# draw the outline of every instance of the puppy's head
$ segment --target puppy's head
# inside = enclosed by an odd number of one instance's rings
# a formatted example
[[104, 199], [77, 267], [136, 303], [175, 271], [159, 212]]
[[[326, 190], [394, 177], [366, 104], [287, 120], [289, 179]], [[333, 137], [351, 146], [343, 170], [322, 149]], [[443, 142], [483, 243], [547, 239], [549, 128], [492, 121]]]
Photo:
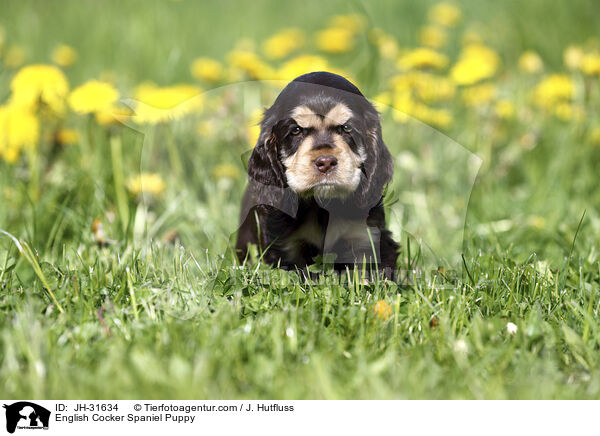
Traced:
[[382, 139], [379, 118], [375, 109], [355, 86], [341, 76], [325, 72], [315, 72], [298, 77], [287, 85], [270, 108], [266, 110], [261, 126], [261, 134], [249, 162], [248, 171], [251, 179], [260, 183], [290, 189], [301, 197], [313, 197], [318, 200], [338, 199], [345, 201], [352, 200], [355, 205], [364, 208], [371, 207], [379, 201], [385, 184], [391, 179], [392, 173], [391, 157]]

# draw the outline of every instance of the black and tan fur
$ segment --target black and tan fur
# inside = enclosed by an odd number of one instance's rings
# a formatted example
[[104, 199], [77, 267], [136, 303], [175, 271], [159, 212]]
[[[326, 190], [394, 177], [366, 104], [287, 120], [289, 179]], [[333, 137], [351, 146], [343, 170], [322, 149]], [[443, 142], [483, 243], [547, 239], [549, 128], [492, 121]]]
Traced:
[[384, 271], [389, 278], [395, 271], [398, 248], [386, 227], [382, 198], [384, 187], [391, 180], [393, 169], [391, 156], [383, 141], [378, 113], [356, 87], [341, 76], [325, 72], [315, 72], [298, 77], [287, 85], [270, 108], [266, 110], [261, 125], [261, 132], [248, 164], [249, 184], [243, 199], [241, 221], [236, 248], [240, 262], [246, 260], [248, 244], [255, 244], [262, 249], [267, 263], [289, 269], [307, 267], [318, 255], [331, 255], [337, 269], [362, 265], [364, 260]]

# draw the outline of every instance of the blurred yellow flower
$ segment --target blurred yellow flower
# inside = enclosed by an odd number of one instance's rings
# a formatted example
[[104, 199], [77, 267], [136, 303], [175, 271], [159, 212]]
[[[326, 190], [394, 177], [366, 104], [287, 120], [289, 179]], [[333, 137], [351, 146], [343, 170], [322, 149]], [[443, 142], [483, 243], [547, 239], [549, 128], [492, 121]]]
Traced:
[[384, 91], [374, 97], [372, 103], [376, 106], [381, 106], [383, 107], [378, 107], [378, 110], [382, 111], [386, 107], [391, 105], [392, 103], [392, 96], [390, 92], [386, 91]]
[[563, 55], [563, 59], [565, 66], [571, 70], [579, 69], [584, 55], [583, 49], [580, 47], [571, 45], [565, 49]]
[[546, 223], [546, 219], [542, 216], [537, 215], [533, 215], [528, 217], [527, 222], [528, 225], [538, 229], [542, 229], [545, 227]]
[[97, 123], [101, 125], [108, 125], [117, 123], [122, 121], [132, 115], [131, 109], [125, 107], [117, 106], [110, 106], [105, 109], [95, 112], [95, 118]]
[[374, 312], [377, 317], [384, 320], [388, 320], [390, 317], [392, 310], [390, 305], [383, 300], [379, 300], [375, 305], [373, 309]]
[[581, 70], [587, 75], [600, 75], [600, 54], [596, 53], [591, 53], [584, 56], [581, 61]]
[[70, 107], [76, 112], [84, 114], [105, 111], [111, 108], [118, 99], [119, 94], [112, 84], [95, 80], [91, 80], [74, 89], [70, 94], [68, 99]]
[[453, 80], [460, 85], [470, 85], [491, 77], [495, 75], [500, 63], [500, 58], [492, 49], [480, 44], [472, 44], [463, 48], [458, 61], [451, 69], [450, 74]]
[[278, 77], [282, 80], [291, 80], [305, 73], [313, 71], [329, 71], [329, 66], [326, 59], [322, 57], [314, 55], [302, 55], [291, 59], [283, 64], [283, 65], [278, 72]]
[[67, 80], [62, 71], [56, 67], [51, 65], [35, 64], [23, 68], [15, 75], [11, 82], [11, 91], [12, 89], [11, 104], [22, 106], [35, 110], [40, 102], [46, 105], [52, 110], [56, 112], [62, 112], [64, 109], [64, 104], [69, 88]]
[[571, 121], [571, 120], [580, 122], [584, 119], [585, 113], [582, 107], [574, 105], [566, 101], [562, 101], [555, 104], [554, 111], [555, 116], [563, 121]]
[[5, 66], [9, 68], [17, 68], [21, 66], [25, 61], [25, 53], [24, 49], [20, 46], [15, 45], [13, 46], [9, 46], [5, 52], [3, 61]]
[[142, 173], [128, 179], [126, 185], [131, 194], [136, 195], [143, 193], [155, 195], [158, 195], [162, 193], [166, 187], [165, 183], [160, 175], [156, 173]]
[[213, 59], [204, 57], [201, 57], [194, 60], [191, 65], [190, 70], [193, 77], [199, 80], [203, 80], [209, 82], [216, 82], [222, 78], [223, 72], [223, 68], [220, 62]]
[[410, 92], [426, 102], [431, 102], [444, 101], [453, 98], [456, 92], [456, 84], [446, 77], [418, 71], [411, 71], [404, 74], [395, 76], [390, 79], [390, 87], [396, 92]]
[[571, 99], [574, 94], [574, 84], [571, 78], [565, 74], [553, 74], [543, 79], [534, 89], [533, 92], [534, 101], [539, 105], [545, 107], [550, 107], [559, 102]]
[[424, 104], [413, 99], [409, 92], [399, 92], [394, 95], [393, 102], [394, 111], [393, 116], [396, 121], [405, 122], [410, 121], [409, 117], [413, 117], [431, 126], [445, 128], [449, 126], [452, 122], [452, 118], [448, 110], [432, 108]]
[[502, 119], [512, 119], [515, 114], [515, 109], [514, 104], [509, 101], [505, 99], [502, 99], [497, 102], [494, 107], [494, 111], [497, 116]]
[[538, 73], [542, 71], [544, 66], [541, 58], [536, 52], [532, 51], [525, 51], [520, 57], [518, 63], [520, 70], [527, 73], [532, 74]]
[[398, 53], [398, 44], [395, 38], [382, 30], [383, 29], [376, 28], [369, 31], [369, 38], [372, 43], [377, 47], [382, 57], [389, 59], [393, 59], [397, 57]]
[[305, 36], [301, 29], [289, 28], [281, 31], [267, 39], [263, 44], [263, 51], [266, 57], [272, 59], [281, 59], [286, 57], [303, 46], [305, 41]]
[[70, 46], [63, 44], [56, 47], [53, 51], [51, 57], [53, 62], [58, 65], [62, 67], [68, 67], [74, 64], [77, 58], [77, 54], [75, 50]]
[[489, 83], [484, 83], [464, 88], [461, 93], [462, 101], [468, 106], [477, 106], [486, 104], [490, 102], [494, 99], [496, 91], [495, 86]]
[[422, 47], [410, 51], [402, 55], [401, 56], [398, 61], [398, 67], [404, 70], [408, 70], [416, 68], [428, 68], [440, 70], [446, 67], [448, 63], [448, 58], [443, 54], [429, 48]]
[[422, 27], [419, 33], [419, 42], [424, 46], [430, 47], [435, 49], [443, 47], [447, 41], [447, 35], [446, 31], [442, 28], [437, 26], [430, 25]]
[[258, 80], [265, 79], [271, 79], [273, 75], [273, 69], [256, 54], [252, 51], [242, 50], [234, 50], [227, 55], [228, 61], [232, 68], [237, 69], [246, 74], [249, 78]]
[[354, 36], [354, 32], [348, 28], [338, 27], [333, 27], [317, 32], [315, 39], [317, 47], [322, 51], [329, 53], [344, 53], [353, 49], [355, 44]]
[[79, 134], [76, 130], [69, 128], [61, 128], [56, 132], [55, 137], [56, 142], [62, 145], [71, 145], [77, 143], [79, 140]]
[[249, 141], [252, 147], [256, 146], [260, 133], [260, 123], [262, 119], [263, 115], [263, 110], [259, 108], [255, 108], [251, 113], [248, 120], [247, 125], [247, 132]]
[[600, 145], [600, 126], [597, 126], [591, 130], [590, 135], [589, 133], [590, 142], [595, 145]]
[[428, 13], [428, 17], [430, 21], [436, 24], [446, 27], [455, 27], [461, 19], [462, 14], [459, 8], [451, 3], [442, 2], [435, 5], [429, 9]]
[[138, 86], [133, 94], [137, 100], [135, 110], [135, 120], [139, 123], [158, 123], [166, 121], [170, 119], [177, 119], [201, 108], [204, 100], [201, 89], [195, 86], [191, 85], [182, 84], [164, 87], [159, 87], [151, 82]]
[[232, 179], [233, 180], [237, 179], [240, 175], [240, 171], [238, 167], [229, 163], [222, 163], [224, 164], [219, 164], [214, 167], [211, 172], [211, 176], [216, 180], [224, 178]]
[[6, 161], [13, 164], [18, 158], [21, 150], [26, 147], [34, 147], [37, 143], [39, 139], [40, 129], [39, 122], [36, 116], [26, 108], [12, 105], [0, 106], [0, 156]]
[[335, 28], [343, 28], [349, 30], [355, 34], [360, 33], [365, 30], [367, 24], [366, 19], [363, 15], [357, 14], [347, 14], [345, 15], [336, 15], [332, 17], [329, 21], [328, 26]]

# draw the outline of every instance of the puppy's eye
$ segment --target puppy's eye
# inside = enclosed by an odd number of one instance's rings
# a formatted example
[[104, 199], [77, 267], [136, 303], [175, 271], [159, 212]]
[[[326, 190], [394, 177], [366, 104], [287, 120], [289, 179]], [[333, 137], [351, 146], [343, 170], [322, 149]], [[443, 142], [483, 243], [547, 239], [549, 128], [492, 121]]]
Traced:
[[302, 128], [298, 127], [300, 126], [296, 126], [292, 128], [290, 133], [294, 136], [296, 136], [302, 133]]
[[341, 129], [346, 133], [351, 133], [353, 129], [352, 128], [350, 125], [346, 124], [345, 124], [341, 126]]

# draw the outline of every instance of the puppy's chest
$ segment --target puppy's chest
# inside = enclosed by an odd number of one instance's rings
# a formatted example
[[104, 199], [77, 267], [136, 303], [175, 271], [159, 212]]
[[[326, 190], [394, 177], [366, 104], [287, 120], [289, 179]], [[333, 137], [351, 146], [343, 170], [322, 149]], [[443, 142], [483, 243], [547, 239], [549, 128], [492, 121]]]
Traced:
[[316, 255], [325, 254], [330, 252], [337, 251], [336, 247], [347, 247], [352, 250], [358, 248], [364, 249], [370, 247], [369, 231], [366, 224], [366, 220], [352, 220], [337, 218], [325, 218], [317, 216], [317, 214], [310, 214], [301, 224], [298, 228], [283, 240], [282, 247], [291, 259], [298, 260], [303, 257], [306, 257], [307, 251], [312, 255]]

